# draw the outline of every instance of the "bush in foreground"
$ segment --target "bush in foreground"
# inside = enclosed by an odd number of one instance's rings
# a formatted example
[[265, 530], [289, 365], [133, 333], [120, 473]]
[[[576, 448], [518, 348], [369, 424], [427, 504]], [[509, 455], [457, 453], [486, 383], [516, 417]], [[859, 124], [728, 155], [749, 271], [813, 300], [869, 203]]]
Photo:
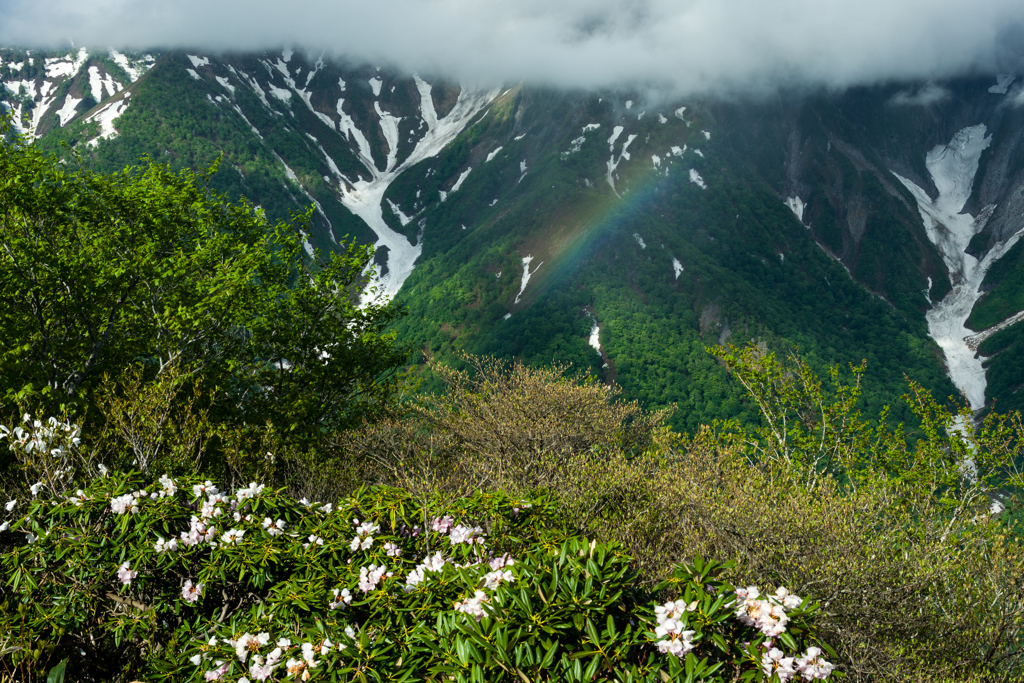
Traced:
[[725, 565], [700, 560], [679, 567], [654, 592], [643, 589], [629, 558], [618, 546], [567, 535], [555, 525], [554, 509], [544, 499], [522, 500], [499, 494], [478, 494], [442, 508], [422, 507], [402, 490], [380, 487], [362, 490], [335, 505], [299, 501], [256, 484], [228, 493], [203, 480], [106, 476], [64, 498], [40, 484], [33, 499], [8, 502], [0, 560], [9, 579], [1, 591], [0, 631], [14, 634], [13, 648], [0, 662], [23, 681], [39, 680], [54, 666], [65, 666], [74, 680], [230, 681], [301, 680], [611, 681], [824, 679], [832, 672], [810, 623], [817, 606], [782, 589], [763, 597], [756, 587], [737, 589], [720, 578]]

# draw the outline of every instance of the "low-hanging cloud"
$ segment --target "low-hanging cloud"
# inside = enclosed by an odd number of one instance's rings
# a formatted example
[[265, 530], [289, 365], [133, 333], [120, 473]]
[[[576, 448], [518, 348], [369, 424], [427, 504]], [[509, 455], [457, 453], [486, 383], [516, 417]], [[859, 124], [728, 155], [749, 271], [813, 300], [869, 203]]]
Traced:
[[292, 4], [275, 0], [29, 0], [0, 0], [0, 44], [42, 47], [69, 43], [127, 48], [186, 47], [210, 51], [266, 49], [289, 45], [335, 56], [481, 83], [526, 81], [557, 86], [593, 88], [629, 86], [681, 94], [705, 92], [766, 92], [779, 87], [819, 86], [838, 87], [892, 80], [935, 79], [975, 72], [1005, 72], [1024, 67], [1024, 4], [1018, 0], [679, 0], [315, 0]]

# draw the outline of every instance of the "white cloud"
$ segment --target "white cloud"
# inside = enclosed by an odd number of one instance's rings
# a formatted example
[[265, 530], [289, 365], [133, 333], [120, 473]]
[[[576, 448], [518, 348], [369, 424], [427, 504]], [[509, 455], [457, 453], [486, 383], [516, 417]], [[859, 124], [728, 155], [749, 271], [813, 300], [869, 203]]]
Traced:
[[0, 44], [53, 44], [70, 39], [79, 44], [122, 47], [187, 46], [200, 50], [246, 50], [290, 45], [400, 68], [486, 82], [527, 80], [561, 86], [604, 87], [632, 84], [679, 93], [716, 89], [746, 92], [782, 85], [823, 85], [835, 87], [893, 79], [935, 79], [975, 70], [1010, 72], [1020, 66], [1024, 4], [1017, 0], [736, 0], [390, 0], [383, 2], [324, 0], [291, 3], [263, 0], [180, 0], [156, 3], [151, 0], [0, 0]]
[[895, 106], [920, 106], [924, 107], [944, 101], [951, 97], [951, 93], [946, 89], [934, 83], [928, 83], [914, 90], [906, 90], [898, 92], [889, 100], [888, 104]]

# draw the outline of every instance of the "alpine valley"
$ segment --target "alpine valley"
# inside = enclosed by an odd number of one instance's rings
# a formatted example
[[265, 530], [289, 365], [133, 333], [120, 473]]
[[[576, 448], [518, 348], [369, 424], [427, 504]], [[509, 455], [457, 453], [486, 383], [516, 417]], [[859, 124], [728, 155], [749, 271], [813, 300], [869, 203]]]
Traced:
[[396, 332], [418, 350], [412, 360], [455, 359], [460, 351], [520, 359], [529, 364], [566, 363], [617, 384], [649, 408], [677, 404], [672, 426], [689, 431], [716, 418], [756, 419], [707, 346], [753, 340], [781, 353], [796, 350], [817, 370], [868, 360], [864, 388], [868, 413], [892, 402], [897, 417], [908, 377], [943, 397], [959, 394], [974, 410], [1024, 408], [1024, 289], [1024, 82], [1011, 74], [935, 83], [895, 83], [838, 92], [795, 91], [749, 101], [706, 98], [670, 101], [635, 92], [558, 91], [521, 83], [474, 90], [425, 74], [405, 74], [289, 50], [256, 54], [132, 53], [81, 48], [59, 52], [0, 48], [0, 94], [20, 131], [35, 137], [35, 144], [104, 171], [118, 171], [147, 157], [177, 168], [203, 169], [224, 155], [211, 186], [233, 199], [244, 196], [276, 221], [315, 207], [305, 238], [308, 250], [330, 250], [349, 238], [377, 247], [371, 296], [393, 298], [408, 309]]

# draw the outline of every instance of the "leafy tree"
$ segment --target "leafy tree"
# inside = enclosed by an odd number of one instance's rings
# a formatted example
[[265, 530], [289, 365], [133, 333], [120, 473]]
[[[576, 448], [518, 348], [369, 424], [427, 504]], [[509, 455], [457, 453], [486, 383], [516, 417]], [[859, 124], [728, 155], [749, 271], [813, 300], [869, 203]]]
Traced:
[[309, 213], [290, 223], [269, 224], [262, 211], [246, 203], [232, 204], [207, 186], [217, 164], [200, 176], [187, 171], [177, 174], [156, 163], [107, 175], [90, 171], [76, 160], [61, 164], [21, 141], [0, 145], [0, 321], [5, 342], [0, 354], [0, 400], [9, 411], [16, 402], [86, 406], [104, 375], [118, 377], [134, 365], [142, 368], [149, 380], [173, 367], [184, 368], [192, 383], [201, 382], [208, 395], [214, 422], [271, 424], [307, 443], [321, 433], [341, 428], [376, 411], [396, 390], [396, 370], [407, 356], [385, 329], [401, 312], [388, 305], [357, 306], [358, 296], [373, 249], [348, 242], [324, 258], [303, 241]]

